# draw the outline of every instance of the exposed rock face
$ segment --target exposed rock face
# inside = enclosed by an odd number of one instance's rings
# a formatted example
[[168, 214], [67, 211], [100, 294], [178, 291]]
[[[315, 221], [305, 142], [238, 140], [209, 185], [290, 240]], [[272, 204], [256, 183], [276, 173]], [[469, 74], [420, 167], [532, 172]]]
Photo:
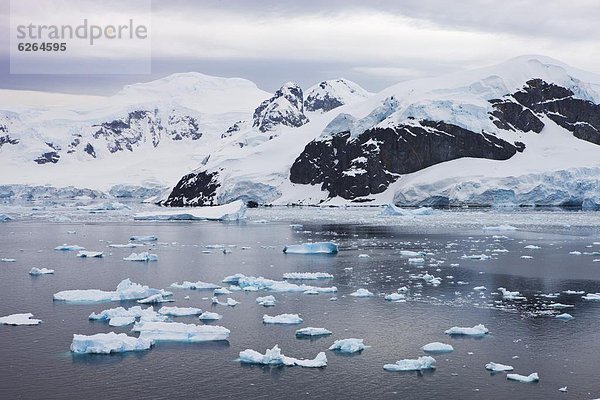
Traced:
[[508, 159], [517, 152], [516, 146], [489, 134], [483, 133], [477, 134], [457, 126], [438, 121], [420, 121], [418, 125], [401, 125], [395, 128], [375, 128], [366, 131], [355, 139], [351, 139], [349, 132], [335, 135], [329, 139], [311, 141], [291, 167], [290, 182], [304, 184], [322, 184], [322, 189], [328, 191], [331, 197], [340, 196], [346, 199], [352, 199], [382, 192], [402, 174], [408, 174], [438, 163], [462, 157], [477, 157], [501, 160]]
[[[14, 145], [19, 143], [19, 141], [20, 140], [11, 138], [7, 133], [6, 135], [0, 136], [0, 149], [3, 145], [8, 144]], [[1, 125], [0, 128], [0, 133], [4, 131], [1, 130]]]
[[169, 195], [167, 199], [160, 203], [161, 205], [178, 207], [191, 206], [207, 206], [216, 205], [215, 201], [216, 191], [220, 185], [217, 172], [210, 173], [203, 171], [195, 173], [191, 173], [182, 177]]
[[369, 93], [355, 83], [344, 79], [337, 79], [324, 81], [309, 89], [304, 102], [305, 111], [319, 111], [326, 112], [354, 101], [359, 101], [368, 97]]
[[281, 87], [270, 99], [263, 101], [255, 111], [253, 115], [253, 127], [257, 127], [262, 132], [272, 131], [280, 125], [292, 127], [299, 127], [309, 122], [308, 118], [304, 115], [303, 96], [302, 90], [296, 83], [288, 82]]
[[52, 152], [48, 152], [44, 153], [40, 156], [34, 160], [37, 164], [41, 164], [52, 163], [54, 164], [58, 162], [60, 158], [60, 155], [55, 151], [50, 151]]

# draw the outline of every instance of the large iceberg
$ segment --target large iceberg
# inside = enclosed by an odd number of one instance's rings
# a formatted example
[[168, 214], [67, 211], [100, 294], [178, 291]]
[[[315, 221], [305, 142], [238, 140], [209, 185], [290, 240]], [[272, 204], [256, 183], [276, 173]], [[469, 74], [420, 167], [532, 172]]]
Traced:
[[0, 324], [17, 326], [24, 325], [38, 325], [43, 321], [39, 319], [33, 319], [33, 313], [19, 313], [17, 314], [13, 314], [6, 316], [0, 318]]
[[293, 280], [312, 280], [329, 279], [333, 279], [333, 275], [328, 273], [318, 272], [292, 272], [290, 273], [284, 273], [283, 276], [284, 279]]
[[54, 274], [55, 271], [52, 269], [42, 268], [32, 267], [30, 271], [29, 272], [30, 275], [35, 276], [47, 274]]
[[147, 252], [142, 252], [140, 253], [132, 253], [128, 256], [123, 258], [123, 260], [128, 261], [148, 262], [151, 261], [158, 261], [158, 255]]
[[82, 353], [105, 354], [145, 350], [149, 349], [153, 345], [153, 340], [142, 338], [137, 338], [129, 336], [124, 333], [117, 334], [113, 332], [108, 333], [102, 333], [91, 335], [84, 335], [74, 334], [70, 348], [73, 353]]
[[129, 279], [125, 279], [119, 283], [115, 291], [106, 291], [94, 289], [78, 290], [66, 290], [54, 294], [53, 298], [57, 301], [61, 301], [77, 303], [104, 302], [115, 301], [143, 299], [153, 295], [160, 294], [164, 296], [169, 296], [173, 293], [160, 289], [149, 288], [148, 286], [134, 283]]
[[239, 361], [243, 363], [270, 365], [279, 366], [277, 365], [293, 366], [297, 365], [303, 367], [309, 367], [316, 368], [325, 367], [327, 364], [327, 358], [325, 352], [320, 352], [314, 359], [310, 360], [298, 359], [286, 356], [281, 353], [281, 351], [276, 344], [271, 350], [267, 349], [264, 355], [252, 349], [247, 349], [239, 353]]
[[263, 323], [270, 324], [299, 324], [303, 322], [303, 318], [300, 318], [298, 314], [282, 314], [274, 316], [270, 316], [264, 313], [263, 318]]
[[289, 245], [284, 247], [283, 252], [287, 254], [334, 254], [338, 253], [338, 248], [336, 244], [332, 242], [317, 242], [313, 243], [308, 243], [293, 245]]
[[509, 380], [513, 380], [524, 383], [534, 383], [539, 381], [539, 377], [538, 373], [533, 373], [527, 376], [516, 374], [507, 374], [507, 379]]
[[350, 353], [348, 354], [359, 352], [365, 349], [364, 341], [363, 339], [349, 338], [347, 339], [336, 340], [329, 348], [329, 350], [333, 350], [338, 351], [344, 353]]
[[482, 323], [473, 327], [453, 327], [445, 331], [446, 334], [451, 335], [477, 336], [481, 337], [486, 335], [489, 331]]
[[388, 371], [415, 371], [429, 369], [435, 369], [436, 365], [436, 361], [433, 357], [429, 356], [423, 356], [416, 359], [406, 359], [400, 360], [393, 364], [384, 364], [383, 368]]
[[190, 343], [208, 341], [214, 341], [227, 340], [230, 334], [230, 330], [220, 326], [187, 324], [183, 323], [169, 322], [151, 322], [141, 321], [135, 323], [132, 331], [140, 333], [140, 338], [156, 341], [173, 341]]
[[298, 337], [308, 337], [325, 336], [330, 335], [333, 333], [332, 332], [324, 328], [306, 327], [307, 328], [302, 328], [297, 330], [294, 334]]
[[134, 215], [134, 220], [198, 220], [221, 221], [233, 221], [240, 220], [245, 218], [246, 206], [243, 201], [238, 200], [231, 203], [223, 205], [206, 207], [186, 208], [179, 208], [175, 210], [159, 211], [140, 213]]

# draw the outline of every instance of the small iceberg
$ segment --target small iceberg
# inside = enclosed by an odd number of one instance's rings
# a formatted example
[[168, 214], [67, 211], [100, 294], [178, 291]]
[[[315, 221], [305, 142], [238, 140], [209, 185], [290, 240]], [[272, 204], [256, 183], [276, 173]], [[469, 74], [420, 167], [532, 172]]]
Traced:
[[445, 331], [445, 334], [451, 335], [455, 335], [460, 336], [458, 335], [469, 336], [482, 337], [489, 333], [489, 331], [482, 323], [473, 327], [453, 327]]
[[104, 310], [99, 313], [91, 313], [88, 318], [91, 320], [108, 321], [110, 326], [125, 326], [135, 322], [136, 318], [140, 318], [141, 321], [152, 321], [157, 322], [166, 321], [168, 317], [161, 315], [154, 311], [153, 307], [149, 307], [143, 310], [140, 306], [134, 306], [127, 309], [119, 307]]
[[239, 302], [231, 298], [227, 298], [226, 302], [222, 302], [216, 297], [212, 297], [211, 300], [213, 304], [217, 304], [225, 306], [229, 306], [233, 307], [240, 303]]
[[435, 213], [434, 208], [426, 207], [422, 207], [415, 209], [407, 209], [398, 207], [392, 204], [388, 204], [383, 206], [383, 208], [379, 215], [382, 216], [407, 216], [411, 217], [416, 216], [431, 215]]
[[383, 367], [385, 370], [394, 372], [399, 371], [416, 371], [430, 369], [435, 369], [436, 365], [436, 361], [433, 357], [429, 356], [423, 356], [416, 359], [406, 359], [400, 360], [393, 364], [385, 364]]
[[76, 303], [106, 302], [113, 301], [134, 300], [143, 299], [153, 295], [160, 294], [164, 296], [169, 296], [173, 293], [160, 289], [149, 288], [148, 286], [134, 283], [129, 279], [125, 279], [119, 283], [115, 291], [106, 291], [94, 289], [80, 290], [66, 290], [54, 294], [53, 298], [57, 301], [62, 301]]
[[33, 313], [19, 313], [17, 314], [13, 314], [6, 316], [0, 318], [0, 324], [18, 326], [38, 325], [43, 321], [39, 319], [33, 319]]
[[485, 368], [488, 370], [494, 372], [501, 372], [512, 371], [515, 369], [511, 366], [498, 363], [491, 362], [487, 364], [486, 363]]
[[284, 273], [282, 278], [289, 280], [312, 280], [329, 279], [333, 279], [333, 275], [328, 273], [318, 272], [293, 272], [289, 273]]
[[501, 287], [497, 289], [501, 292], [503, 300], [528, 300], [518, 291], [510, 291], [505, 288]]
[[532, 373], [531, 375], [525, 376], [517, 374], [507, 374], [507, 378], [508, 380], [512, 380], [524, 383], [534, 383], [539, 381], [539, 378], [538, 373]]
[[303, 322], [303, 318], [300, 318], [298, 314], [282, 314], [274, 316], [270, 316], [264, 313], [263, 318], [263, 323], [268, 324], [299, 324]]
[[571, 314], [565, 313], [563, 313], [556, 316], [555, 317], [555, 318], [560, 320], [567, 321], [574, 319], [574, 318]]
[[269, 279], [262, 277], [250, 277], [239, 274], [234, 277], [232, 276], [225, 278], [224, 282], [228, 281], [238, 286], [242, 289], [246, 291], [268, 290], [274, 292], [304, 292], [311, 291], [321, 293], [332, 293], [337, 292], [337, 288], [335, 286], [329, 287], [320, 287], [307, 285], [303, 284], [299, 285], [286, 281], [278, 281]]
[[142, 252], [140, 253], [132, 253], [128, 256], [123, 258], [123, 260], [128, 261], [148, 262], [151, 261], [158, 261], [158, 257], [156, 254], [152, 254], [148, 252]]
[[214, 320], [218, 320], [222, 318], [222, 315], [212, 312], [204, 311], [198, 318], [201, 320], [205, 320], [207, 321]]
[[214, 341], [227, 340], [230, 334], [230, 330], [220, 326], [212, 325], [200, 325], [170, 322], [148, 322], [140, 321], [135, 324], [131, 331], [140, 333], [140, 338], [155, 341], [170, 341], [191, 343], [209, 341]]
[[235, 221], [245, 219], [246, 207], [244, 201], [238, 200], [231, 203], [223, 205], [191, 208], [178, 208], [174, 210], [139, 213], [134, 215], [134, 220], [196, 220], [219, 221]]
[[325, 352], [320, 352], [314, 359], [310, 360], [298, 359], [286, 356], [281, 353], [281, 351], [276, 344], [271, 350], [267, 349], [264, 355], [252, 349], [247, 349], [239, 353], [239, 361], [243, 363], [267, 365], [280, 366], [278, 365], [293, 366], [297, 366], [313, 368], [319, 368], [327, 366], [327, 358]]
[[393, 302], [404, 302], [406, 301], [406, 297], [404, 294], [398, 293], [393, 293], [386, 295], [384, 298], [385, 300]]
[[329, 348], [329, 350], [340, 351], [338, 352], [350, 354], [362, 351], [367, 347], [364, 344], [364, 340], [355, 338], [349, 338], [347, 339], [336, 340]]
[[83, 250], [78, 252], [77, 257], [86, 258], [102, 258], [103, 256], [103, 252], [93, 251], [87, 251]]
[[83, 247], [78, 245], [74, 245], [62, 244], [64, 245], [57, 246], [53, 249], [59, 251], [80, 251], [85, 250], [85, 247]]
[[336, 244], [332, 242], [317, 242], [315, 243], [307, 243], [295, 245], [289, 245], [284, 247], [283, 253], [288, 254], [338, 254], [338, 248]]
[[33, 276], [37, 276], [47, 274], [54, 274], [55, 271], [53, 269], [41, 268], [33, 267], [29, 272], [29, 274]]
[[4, 258], [0, 259], [1, 262], [10, 262], [8, 263], [16, 262], [16, 259], [10, 258]]
[[173, 288], [181, 289], [202, 290], [211, 290], [220, 288], [220, 286], [215, 284], [198, 281], [197, 282], [183, 281], [182, 285], [177, 282], [171, 284], [172, 289]]
[[13, 218], [6, 214], [0, 214], [0, 222], [7, 222], [13, 220]]
[[368, 290], [363, 288], [361, 288], [350, 294], [350, 296], [357, 297], [369, 297], [374, 296], [374, 294]]
[[213, 295], [227, 295], [233, 293], [228, 289], [223, 287], [219, 287], [219, 288], [214, 289]]
[[262, 297], [257, 297], [256, 300], [257, 304], [261, 305], [266, 307], [275, 306], [276, 300], [274, 296], [270, 295]]
[[155, 235], [134, 235], [130, 237], [130, 241], [147, 242], [157, 241], [158, 239], [159, 238]]
[[132, 351], [148, 350], [153, 345], [153, 341], [148, 339], [131, 337], [123, 333], [118, 334], [114, 332], [102, 333], [91, 335], [84, 335], [74, 334], [70, 348], [72, 352], [77, 353], [102, 354], [118, 353]]
[[296, 337], [310, 337], [325, 336], [330, 335], [333, 333], [332, 332], [324, 328], [306, 327], [307, 328], [302, 328], [297, 330], [295, 333]]
[[600, 293], [589, 293], [583, 296], [581, 297], [585, 300], [600, 301]]
[[162, 315], [175, 316], [193, 316], [198, 315], [204, 313], [200, 308], [188, 307], [174, 307], [162, 306], [157, 312]]
[[421, 348], [424, 352], [433, 353], [447, 353], [455, 351], [452, 345], [439, 342], [433, 342], [426, 345]]

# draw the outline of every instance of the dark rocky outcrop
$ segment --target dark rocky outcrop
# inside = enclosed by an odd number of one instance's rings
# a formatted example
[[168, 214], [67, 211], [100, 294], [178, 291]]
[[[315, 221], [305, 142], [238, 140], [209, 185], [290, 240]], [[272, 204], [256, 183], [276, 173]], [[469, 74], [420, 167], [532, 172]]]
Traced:
[[19, 143], [19, 141], [20, 140], [11, 138], [8, 134], [1, 136], [0, 137], [0, 148], [4, 145], [6, 144], [15, 145]]
[[303, 91], [296, 83], [288, 82], [281, 87], [270, 99], [263, 101], [255, 111], [253, 115], [253, 127], [257, 128], [262, 132], [273, 131], [278, 125], [283, 125], [291, 127], [299, 127], [309, 122], [308, 118], [304, 115], [303, 98]]
[[50, 151], [52, 152], [48, 152], [44, 153], [40, 156], [34, 160], [37, 164], [43, 164], [52, 163], [54, 164], [58, 162], [60, 158], [60, 155], [55, 151]]
[[167, 199], [159, 203], [164, 206], [182, 207], [187, 206], [207, 206], [216, 205], [215, 201], [216, 191], [220, 185], [217, 172], [210, 173], [205, 171], [194, 172], [184, 176], [180, 180], [169, 195]]

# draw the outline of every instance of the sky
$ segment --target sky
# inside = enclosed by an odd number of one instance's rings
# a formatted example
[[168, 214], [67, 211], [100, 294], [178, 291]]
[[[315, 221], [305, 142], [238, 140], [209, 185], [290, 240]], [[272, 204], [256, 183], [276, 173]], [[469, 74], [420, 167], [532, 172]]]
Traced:
[[[539, 54], [555, 58], [573, 66], [600, 74], [600, 50], [597, 25], [600, 14], [600, 0], [457, 0], [327, 0], [198, 0], [151, 0], [151, 74], [10, 74], [10, 0], [0, 0], [0, 88], [37, 90], [108, 95], [116, 92], [125, 84], [148, 81], [178, 72], [195, 71], [211, 75], [246, 78], [255, 82], [260, 88], [272, 92], [287, 81], [295, 81], [305, 88], [326, 79], [345, 77], [372, 91], [377, 91], [400, 81], [438, 75], [454, 71], [490, 65], [524, 54]], [[136, 16], [136, 3], [125, 0], [77, 0], [77, 6], [96, 18], [119, 14], [123, 17]], [[97, 56], [126, 65], [134, 62], [135, 49], [124, 45]], [[52, 11], [43, 6], [30, 8], [31, 20], [41, 20]], [[85, 61], [74, 56], [69, 62], [76, 65]], [[71, 2], [76, 0], [51, 0]]]

